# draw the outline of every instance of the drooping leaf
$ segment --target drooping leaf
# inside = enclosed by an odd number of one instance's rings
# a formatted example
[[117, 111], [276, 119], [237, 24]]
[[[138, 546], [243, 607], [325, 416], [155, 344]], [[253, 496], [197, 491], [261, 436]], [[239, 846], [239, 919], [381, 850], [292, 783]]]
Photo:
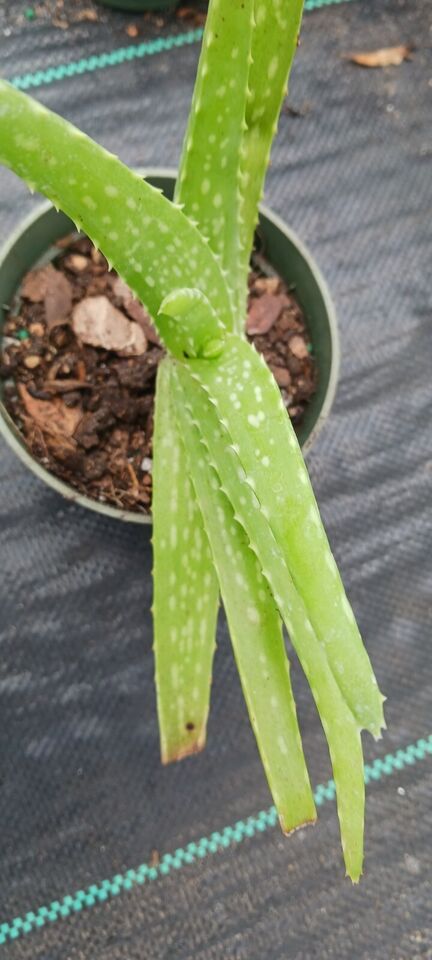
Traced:
[[146, 306], [156, 323], [162, 300], [177, 287], [195, 287], [207, 297], [222, 323], [229, 329], [232, 325], [232, 310], [229, 293], [219, 263], [197, 229], [177, 207], [114, 156], [66, 121], [5, 82], [0, 80], [0, 160], [69, 215], [79, 228], [84, 230], [133, 291]]
[[[220, 417], [214, 400], [203, 386], [203, 364], [199, 363], [200, 371], [198, 375], [196, 362], [177, 366], [177, 376], [184, 391], [185, 404], [190, 408], [192, 417], [197, 424], [208, 451], [208, 459], [220, 477], [221, 487], [232, 504], [235, 518], [243, 528], [280, 612], [311, 688], [329, 747], [337, 793], [337, 801], [343, 851], [347, 872], [354, 881], [358, 880], [362, 870], [364, 801], [363, 762], [360, 734], [360, 725], [351, 712], [333, 674], [325, 648], [319, 641], [311, 624], [305, 604], [295, 586], [279, 543], [270, 526], [266, 506], [257, 498], [253, 473], [247, 474], [241, 459], [242, 438], [247, 429], [243, 424], [239, 431], [231, 433], [228, 421]], [[222, 375], [223, 360], [220, 359], [204, 365], [213, 369], [217, 378], [224, 380]], [[230, 383], [225, 381], [225, 389], [231, 402], [236, 402]], [[242, 371], [237, 370], [237, 383], [241, 383]]]
[[384, 721], [381, 695], [327, 539], [301, 450], [275, 381], [264, 361], [248, 343], [231, 335], [219, 360], [211, 364], [201, 361], [190, 361], [190, 368], [199, 379], [216, 408], [219, 419], [226, 424], [239, 449], [241, 462], [282, 552], [297, 590], [302, 597], [312, 625], [326, 652], [327, 659], [348, 706], [362, 727], [379, 737]]
[[220, 488], [220, 477], [208, 463], [207, 451], [202, 446], [199, 424], [195, 423], [188, 403], [187, 390], [182, 390], [174, 366], [172, 376], [176, 412], [187, 453], [188, 466], [205, 523], [217, 572], [244, 695], [263, 764], [284, 833], [315, 820], [316, 812], [302, 748], [290, 679], [289, 664], [282, 636], [280, 618], [268, 585], [262, 576], [256, 557], [250, 549], [244, 530], [235, 520], [231, 504]]
[[205, 743], [207, 718], [208, 714], [218, 605], [218, 584], [201, 515], [188, 473], [184, 448], [179, 436], [170, 387], [168, 361], [159, 366], [157, 385], [154, 442], [153, 476], [154, 480], [153, 504], [154, 598], [153, 604], [157, 699], [162, 759], [164, 763], [179, 759], [202, 749]]

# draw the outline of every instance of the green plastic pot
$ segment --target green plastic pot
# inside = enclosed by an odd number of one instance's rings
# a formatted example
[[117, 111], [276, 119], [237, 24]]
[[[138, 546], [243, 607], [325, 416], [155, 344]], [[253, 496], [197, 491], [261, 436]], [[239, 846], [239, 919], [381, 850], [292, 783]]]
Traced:
[[126, 12], [141, 12], [167, 9], [171, 9], [177, 6], [178, 0], [98, 0], [98, 3], [114, 9]]
[[[339, 342], [336, 316], [327, 286], [312, 257], [297, 236], [271, 211], [262, 206], [260, 214], [259, 234], [265, 256], [274, 268], [294, 290], [306, 316], [319, 372], [318, 389], [305, 412], [299, 432], [299, 439], [303, 449], [308, 448], [329, 415], [336, 389], [339, 365]], [[0, 253], [0, 337], [7, 311], [2, 306], [11, 302], [25, 274], [42, 261], [49, 259], [56, 241], [76, 229], [66, 214], [56, 212], [50, 203], [46, 202], [23, 222]], [[25, 465], [44, 482], [68, 499], [97, 512], [119, 519], [137, 523], [151, 523], [151, 516], [122, 510], [82, 495], [48, 471], [31, 456], [20, 433], [7, 412], [2, 399], [3, 385], [0, 380], [0, 433]], [[169, 169], [141, 171], [152, 184], [161, 188], [168, 197], [173, 198], [176, 171]]]

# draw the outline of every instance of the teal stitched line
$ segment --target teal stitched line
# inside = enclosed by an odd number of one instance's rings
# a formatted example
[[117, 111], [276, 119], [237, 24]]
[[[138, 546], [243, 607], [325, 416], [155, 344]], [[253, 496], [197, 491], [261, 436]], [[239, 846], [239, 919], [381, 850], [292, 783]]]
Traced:
[[10, 81], [12, 85], [21, 90], [26, 90], [55, 82], [60, 80], [122, 64], [126, 62], [147, 57], [165, 51], [169, 51], [175, 48], [196, 43], [202, 38], [203, 30], [197, 29], [174, 36], [162, 37], [135, 45], [119, 48], [113, 51], [104, 53], [43, 70], [14, 77]]
[[[10, 79], [11, 84], [17, 88], [24, 91], [50, 84], [68, 78], [120, 65], [126, 62], [151, 56], [159, 53], [199, 42], [203, 34], [203, 29], [199, 28], [177, 35], [159, 38], [96, 55], [34, 72], [16, 76]], [[305, 10], [310, 12], [328, 6], [348, 2], [348, 0], [305, 0]]]
[[[157, 879], [183, 867], [257, 835], [275, 826], [277, 822], [276, 808], [272, 807], [224, 828], [163, 856], [158, 866], [142, 865], [82, 890], [27, 913], [8, 922], [0, 924], [0, 945], [7, 944], [40, 928], [112, 898], [137, 886]], [[432, 734], [413, 744], [373, 761], [370, 765], [365, 765], [365, 782], [378, 781], [422, 760], [432, 753]], [[318, 785], [314, 793], [315, 802], [318, 807], [335, 798], [335, 785], [332, 779], [325, 784]]]

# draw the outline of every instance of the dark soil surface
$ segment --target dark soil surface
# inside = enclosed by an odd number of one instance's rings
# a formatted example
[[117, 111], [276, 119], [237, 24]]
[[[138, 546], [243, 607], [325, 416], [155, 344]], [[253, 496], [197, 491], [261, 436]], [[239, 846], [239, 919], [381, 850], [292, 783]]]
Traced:
[[[29, 451], [42, 465], [83, 494], [118, 507], [139, 512], [149, 512], [151, 506], [154, 391], [157, 368], [164, 352], [146, 311], [86, 237], [73, 236], [59, 242], [50, 263], [27, 274], [4, 326], [0, 370], [6, 407], [22, 434]], [[316, 388], [316, 366], [301, 309], [284, 282], [258, 259], [249, 278], [248, 338], [264, 356], [279, 385], [285, 405], [296, 427], [301, 422], [302, 414]]]

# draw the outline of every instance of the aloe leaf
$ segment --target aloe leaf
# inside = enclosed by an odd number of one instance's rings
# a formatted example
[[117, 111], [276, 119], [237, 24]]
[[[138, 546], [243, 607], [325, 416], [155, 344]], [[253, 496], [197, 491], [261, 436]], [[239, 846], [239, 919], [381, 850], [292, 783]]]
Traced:
[[[363, 844], [364, 796], [363, 761], [359, 725], [353, 716], [336, 682], [326, 656], [326, 651], [315, 635], [302, 599], [295, 587], [280, 547], [274, 536], [263, 508], [254, 491], [252, 478], [246, 475], [239, 454], [241, 448], [238, 434], [231, 435], [227, 421], [220, 419], [215, 402], [209, 395], [196, 371], [197, 363], [176, 366], [177, 377], [183, 389], [184, 405], [189, 408], [191, 417], [198, 424], [208, 459], [220, 477], [221, 488], [232, 504], [236, 521], [242, 526], [281, 614], [310, 686], [321, 720], [329, 748], [335, 780], [342, 845], [347, 873], [354, 881], [358, 880], [362, 870]], [[216, 370], [216, 377], [220, 377], [223, 360], [217, 360], [205, 365]], [[230, 395], [230, 383], [224, 387]]]
[[238, 337], [230, 336], [219, 360], [209, 363], [202, 361], [190, 361], [190, 366], [216, 406], [219, 418], [227, 424], [229, 432], [236, 440], [242, 465], [282, 552], [295, 585], [304, 602], [311, 623], [326, 652], [326, 656], [347, 704], [361, 727], [369, 730], [378, 738], [384, 725], [383, 700], [326, 536], [308, 474], [296, 436], [282, 401], [279, 390], [265, 362], [250, 345]]
[[252, 725], [271, 792], [285, 833], [315, 820], [316, 812], [303, 752], [290, 679], [289, 664], [282, 635], [280, 618], [273, 598], [255, 557], [249, 546], [244, 530], [234, 519], [232, 506], [220, 487], [218, 473], [206, 463], [206, 452], [203, 448], [198, 425], [193, 422], [188, 403], [173, 368], [172, 379], [176, 413], [187, 454], [188, 465], [207, 531], [218, 576], [240, 678]]
[[244, 128], [251, 41], [253, 0], [211, 0], [207, 18], [189, 122], [184, 143], [176, 195], [176, 199], [184, 205], [185, 212], [196, 220], [202, 233], [208, 237], [212, 249], [220, 255], [230, 288], [237, 289], [237, 280], [239, 249], [239, 179], [240, 153]]
[[148, 309], [156, 324], [162, 301], [174, 288], [192, 287], [201, 291], [211, 303], [221, 322], [229, 329], [232, 325], [232, 307], [226, 283], [217, 259], [197, 229], [179, 208], [108, 152], [66, 121], [5, 82], [0, 80], [0, 161], [24, 179], [31, 188], [41, 191], [58, 207], [62, 208], [89, 236]]
[[255, 23], [252, 35], [251, 57], [252, 61], [248, 80], [249, 90], [245, 115], [246, 125], [242, 140], [241, 163], [241, 197], [240, 206], [241, 226], [240, 230], [241, 248], [239, 279], [240, 310], [238, 315], [245, 314], [244, 308], [249, 260], [258, 213], [258, 206], [262, 196], [265, 175], [268, 164], [272, 142], [275, 135], [282, 102], [287, 92], [288, 79], [297, 44], [303, 8], [303, 0], [255, 0]]
[[207, 718], [208, 714], [218, 606], [218, 584], [201, 515], [188, 473], [184, 449], [177, 428], [170, 387], [169, 369], [165, 361], [158, 369], [155, 420], [153, 474], [154, 480], [153, 505], [154, 595], [153, 606], [157, 701], [162, 761], [167, 763], [197, 752], [205, 745]]
[[174, 290], [164, 298], [159, 311], [159, 329], [165, 342], [170, 342], [170, 353], [182, 359], [186, 355], [190, 357], [211, 357], [219, 355], [223, 349], [226, 331], [204, 294], [200, 290], [184, 288]]

